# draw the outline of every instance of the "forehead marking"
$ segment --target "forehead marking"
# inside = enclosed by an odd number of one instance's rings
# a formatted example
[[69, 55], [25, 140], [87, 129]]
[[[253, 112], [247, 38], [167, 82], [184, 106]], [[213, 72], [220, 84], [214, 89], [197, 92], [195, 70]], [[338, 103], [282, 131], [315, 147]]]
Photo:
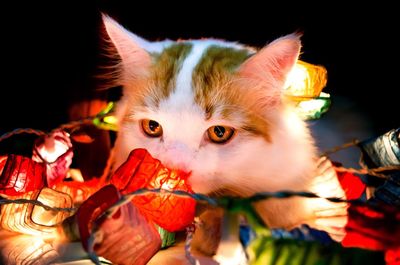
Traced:
[[183, 63], [189, 54], [192, 48], [192, 44], [187, 42], [183, 42], [174, 44], [166, 48], [160, 53], [152, 53], [153, 60], [152, 75], [150, 79], [151, 81], [148, 85], [148, 94], [153, 104], [157, 106], [161, 100], [167, 98], [175, 90], [176, 84], [176, 80], [178, 72], [182, 69]]
[[181, 69], [177, 76], [176, 81], [176, 87], [174, 93], [171, 97], [175, 97], [175, 100], [181, 101], [179, 100], [192, 101], [189, 99], [193, 99], [193, 87], [192, 78], [194, 70], [203, 56], [204, 53], [207, 49], [210, 43], [206, 42], [197, 42], [193, 47], [190, 54], [185, 60], [182, 65]]
[[235, 70], [249, 57], [250, 52], [245, 49], [239, 49], [232, 47], [226, 47], [215, 45], [211, 45], [206, 51], [197, 65], [193, 72], [194, 96], [195, 102], [203, 108], [207, 114], [207, 116], [211, 116], [213, 111], [218, 103], [227, 104], [223, 101], [227, 95], [222, 96], [230, 91], [225, 89], [225, 88]]

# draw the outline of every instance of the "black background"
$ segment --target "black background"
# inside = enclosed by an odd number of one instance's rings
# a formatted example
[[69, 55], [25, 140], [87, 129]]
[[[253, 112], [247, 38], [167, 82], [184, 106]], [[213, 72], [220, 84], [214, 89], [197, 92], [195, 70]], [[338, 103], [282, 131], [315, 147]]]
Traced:
[[365, 4], [353, 7], [337, 4], [319, 4], [312, 7], [300, 3], [296, 5], [284, 2], [278, 7], [268, 2], [231, 1], [227, 3], [217, 2], [185, 2], [180, 5], [169, 2], [158, 3], [151, 1], [137, 4], [133, 1], [60, 1], [33, 3], [27, 1], [1, 7], [1, 88], [1, 116], [0, 131], [4, 132], [19, 127], [30, 127], [48, 130], [66, 121], [68, 103], [94, 96], [92, 91], [98, 86], [93, 77], [101, 59], [99, 46], [101, 26], [99, 11], [108, 13], [132, 31], [147, 39], [215, 37], [236, 41], [260, 47], [278, 37], [296, 31], [303, 31], [302, 60], [312, 63], [324, 65], [328, 69], [329, 81], [325, 91], [331, 93], [335, 105], [335, 98], [346, 98], [349, 105], [366, 116], [370, 126], [378, 134], [399, 126], [397, 101], [399, 69], [398, 19], [392, 6]]

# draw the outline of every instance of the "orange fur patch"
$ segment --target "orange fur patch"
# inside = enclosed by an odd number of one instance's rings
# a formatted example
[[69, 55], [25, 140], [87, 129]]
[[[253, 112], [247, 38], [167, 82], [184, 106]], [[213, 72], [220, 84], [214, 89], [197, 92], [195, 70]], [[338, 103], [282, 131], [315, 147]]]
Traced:
[[167, 48], [160, 54], [153, 55], [154, 61], [151, 71], [150, 81], [147, 88], [148, 92], [147, 97], [151, 99], [154, 105], [157, 106], [161, 100], [167, 98], [174, 90], [176, 86], [176, 78], [178, 73], [182, 66], [183, 62], [190, 52], [192, 48], [192, 44], [185, 42], [181, 42], [183, 43], [178, 43]]
[[209, 118], [218, 110], [223, 119], [234, 120], [239, 116], [242, 124], [239, 129], [254, 135], [260, 135], [270, 142], [269, 129], [269, 123], [259, 109], [254, 106], [254, 97], [255, 95], [250, 87], [241, 87], [246, 82], [237, 82], [240, 77], [235, 73], [239, 66], [251, 55], [249, 51], [245, 49], [237, 49], [225, 47], [211, 46], [205, 53], [193, 72], [194, 101], [206, 111], [206, 117]]

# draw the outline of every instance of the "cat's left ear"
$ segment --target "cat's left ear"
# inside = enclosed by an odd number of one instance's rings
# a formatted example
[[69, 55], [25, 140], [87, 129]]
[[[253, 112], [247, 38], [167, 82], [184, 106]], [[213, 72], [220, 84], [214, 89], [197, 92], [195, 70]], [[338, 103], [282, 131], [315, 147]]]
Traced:
[[239, 70], [239, 75], [248, 79], [252, 79], [261, 82], [267, 82], [266, 86], [270, 86], [270, 89], [282, 89], [287, 75], [293, 67], [297, 60], [300, 52], [301, 47], [300, 34], [295, 33], [280, 38], [269, 44], [243, 63]]

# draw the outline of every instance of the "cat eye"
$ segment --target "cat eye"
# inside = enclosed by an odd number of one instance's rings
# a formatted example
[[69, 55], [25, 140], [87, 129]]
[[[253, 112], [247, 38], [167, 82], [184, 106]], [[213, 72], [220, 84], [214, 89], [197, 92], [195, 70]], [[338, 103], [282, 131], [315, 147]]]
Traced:
[[157, 121], [147, 119], [143, 119], [141, 122], [141, 125], [143, 130], [145, 134], [151, 137], [159, 137], [161, 136], [163, 132], [162, 127]]
[[214, 126], [210, 127], [207, 131], [208, 137], [213, 143], [216, 143], [221, 144], [226, 142], [231, 139], [234, 134], [235, 130], [233, 128], [226, 126], [216, 125], [218, 126]]

